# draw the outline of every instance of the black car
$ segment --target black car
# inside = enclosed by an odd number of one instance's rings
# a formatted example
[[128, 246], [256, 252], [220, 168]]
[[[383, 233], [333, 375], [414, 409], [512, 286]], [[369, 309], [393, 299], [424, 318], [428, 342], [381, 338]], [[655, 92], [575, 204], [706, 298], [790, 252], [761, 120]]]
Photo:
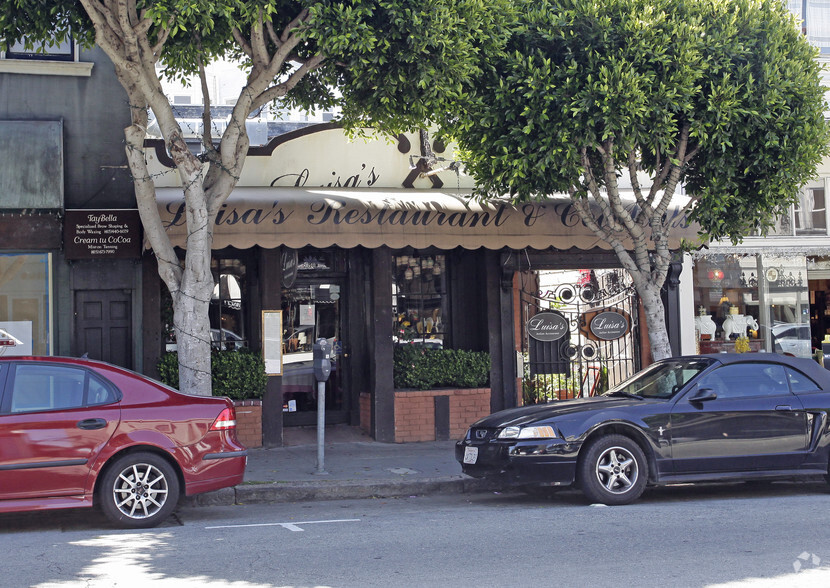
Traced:
[[626, 504], [638, 499], [646, 486], [685, 482], [746, 480], [781, 477], [827, 475], [830, 452], [830, 372], [812, 360], [767, 353], [745, 353], [680, 357], [659, 361], [602, 396], [521, 407], [498, 412], [475, 422], [456, 446], [456, 457], [465, 473], [473, 477], [498, 479], [527, 490], [577, 484], [590, 501], [611, 505]]

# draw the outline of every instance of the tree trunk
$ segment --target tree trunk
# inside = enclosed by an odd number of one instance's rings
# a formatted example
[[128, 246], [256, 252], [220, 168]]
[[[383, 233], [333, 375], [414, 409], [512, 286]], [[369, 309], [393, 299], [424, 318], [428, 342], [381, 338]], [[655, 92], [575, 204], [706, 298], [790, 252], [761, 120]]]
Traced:
[[665, 319], [665, 309], [661, 295], [661, 286], [646, 282], [637, 286], [646, 317], [646, 326], [648, 330], [648, 334], [652, 357], [655, 361], [666, 358], [671, 357], [672, 353], [668, 336]]
[[[179, 369], [179, 390], [188, 393], [207, 396], [212, 394], [212, 387], [210, 357], [211, 353], [211, 337], [208, 308], [213, 288], [212, 276], [209, 270], [206, 275], [201, 275], [186, 266], [182, 278], [181, 287], [174, 299], [174, 322], [177, 342]], [[208, 270], [210, 262], [208, 252]]]

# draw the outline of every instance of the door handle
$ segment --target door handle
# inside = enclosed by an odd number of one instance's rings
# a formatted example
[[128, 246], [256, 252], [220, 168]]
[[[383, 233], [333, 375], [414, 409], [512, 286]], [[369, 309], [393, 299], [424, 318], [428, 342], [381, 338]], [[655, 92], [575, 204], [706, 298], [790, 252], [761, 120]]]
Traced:
[[100, 418], [91, 418], [82, 420], [77, 423], [77, 428], [84, 430], [95, 430], [104, 428], [107, 424], [107, 420]]
[[791, 411], [793, 410], [791, 406], [789, 405], [777, 405], [775, 408], [776, 411]]

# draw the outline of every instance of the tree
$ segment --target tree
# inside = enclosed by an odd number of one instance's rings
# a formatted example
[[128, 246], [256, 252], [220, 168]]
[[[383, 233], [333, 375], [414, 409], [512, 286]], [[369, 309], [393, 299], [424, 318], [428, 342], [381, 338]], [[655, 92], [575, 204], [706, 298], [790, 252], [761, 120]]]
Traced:
[[[340, 106], [346, 126], [370, 125], [391, 132], [420, 127], [444, 109], [449, 98], [458, 98], [463, 84], [478, 73], [479, 53], [491, 51], [503, 37], [495, 5], [503, 0], [319, 0], [52, 0], [13, 0], [0, 17], [0, 37], [7, 43], [65, 38], [68, 34], [88, 45], [96, 42], [113, 62], [118, 80], [127, 92], [132, 124], [125, 129], [127, 159], [134, 181], [137, 203], [147, 238], [158, 261], [160, 275], [172, 295], [181, 389], [205, 395], [211, 394], [209, 304], [214, 285], [210, 267], [214, 219], [238, 180], [249, 146], [244, 119], [254, 110], [278, 99], [290, 106]], [[161, 224], [155, 198], [155, 188], [143, 153], [150, 110], [154, 115], [183, 185], [188, 231], [186, 254], [182, 265]], [[203, 66], [219, 57], [242, 58], [248, 69], [247, 83], [241, 90], [228, 126], [218, 141], [210, 133], [210, 102]], [[161, 75], [186, 77], [199, 74], [204, 97], [205, 134], [200, 155], [189, 149], [159, 80]]]
[[[660, 292], [671, 260], [667, 206], [680, 184], [692, 198], [687, 214], [708, 237], [738, 239], [756, 229], [764, 232], [794, 199], [827, 151], [828, 129], [823, 116], [824, 100], [815, 53], [780, 0], [531, 0], [520, 13], [505, 51], [494, 56], [453, 116], [444, 122], [446, 131], [461, 146], [461, 157], [475, 178], [482, 199], [509, 195], [517, 200], [538, 199], [557, 192], [569, 194], [584, 224], [612, 247], [624, 268], [631, 274], [645, 310], [653, 358], [671, 356]], [[620, 197], [620, 178], [628, 176], [636, 199], [635, 208]]]

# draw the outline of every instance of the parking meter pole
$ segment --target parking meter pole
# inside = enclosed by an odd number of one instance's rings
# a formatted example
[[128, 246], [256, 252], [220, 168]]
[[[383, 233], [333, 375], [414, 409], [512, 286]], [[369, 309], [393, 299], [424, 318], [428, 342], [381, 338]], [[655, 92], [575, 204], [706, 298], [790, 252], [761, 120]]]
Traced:
[[325, 459], [324, 453], [325, 433], [325, 393], [326, 381], [318, 381], [317, 386], [318, 390], [317, 409], [317, 474], [326, 474], [324, 461]]
[[331, 371], [331, 345], [325, 338], [320, 338], [313, 344], [313, 367], [314, 375], [318, 383], [317, 408], [317, 474], [325, 474], [324, 459], [325, 417], [325, 386]]

